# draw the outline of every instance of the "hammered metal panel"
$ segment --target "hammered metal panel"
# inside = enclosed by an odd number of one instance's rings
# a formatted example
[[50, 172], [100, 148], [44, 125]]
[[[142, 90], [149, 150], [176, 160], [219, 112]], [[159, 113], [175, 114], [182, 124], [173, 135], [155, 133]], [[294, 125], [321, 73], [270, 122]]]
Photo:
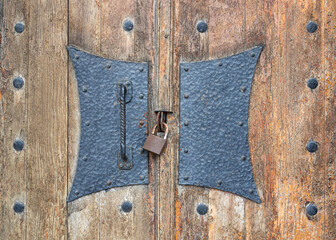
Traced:
[[218, 189], [236, 194], [259, 203], [260, 199], [254, 181], [250, 159], [250, 153], [248, 139], [248, 122], [249, 100], [251, 85], [255, 69], [262, 47], [259, 46], [236, 55], [216, 60], [180, 64], [181, 89], [180, 108], [181, 132], [180, 143], [179, 178], [179, 185], [193, 185]]
[[[141, 63], [118, 61], [108, 59], [93, 55], [77, 49], [73, 47], [67, 47], [74, 67], [78, 86], [78, 90], [80, 102], [81, 126], [80, 140], [77, 167], [71, 190], [68, 196], [68, 201], [72, 201], [86, 195], [103, 190], [118, 187], [141, 184], [148, 184], [148, 154], [145, 152], [141, 152], [141, 148], [145, 141], [146, 137], [146, 124], [140, 124], [140, 122], [146, 123], [145, 118], [147, 107], [148, 63]], [[131, 170], [120, 170], [118, 167], [118, 154], [120, 150], [120, 105], [118, 99], [118, 92], [117, 81], [128, 80], [132, 82], [132, 98], [130, 102], [126, 104], [126, 119], [127, 129], [126, 133], [128, 154], [133, 156], [133, 166]]]

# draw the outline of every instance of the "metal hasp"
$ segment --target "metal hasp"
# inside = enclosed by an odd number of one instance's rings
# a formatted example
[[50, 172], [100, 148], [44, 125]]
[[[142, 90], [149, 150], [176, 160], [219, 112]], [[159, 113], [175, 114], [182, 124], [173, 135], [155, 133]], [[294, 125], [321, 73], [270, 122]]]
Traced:
[[[148, 154], [140, 150], [146, 139], [146, 124], [147, 101], [148, 71], [148, 64], [112, 60], [93, 55], [70, 46], [68, 50], [73, 64], [77, 81], [80, 103], [81, 129], [79, 149], [76, 173], [73, 182], [67, 201], [71, 201], [92, 193], [116, 187], [143, 184], [148, 184]], [[122, 110], [125, 106], [125, 149], [121, 152], [122, 138]], [[127, 158], [126, 163], [122, 159], [122, 154], [126, 154]]]
[[259, 203], [261, 202], [253, 178], [248, 139], [248, 121], [249, 99], [252, 80], [256, 65], [263, 47], [259, 46], [236, 55], [216, 60], [180, 64], [181, 79], [180, 83], [181, 87], [180, 112], [181, 127], [179, 171], [179, 185], [193, 185], [218, 189], [236, 194]]

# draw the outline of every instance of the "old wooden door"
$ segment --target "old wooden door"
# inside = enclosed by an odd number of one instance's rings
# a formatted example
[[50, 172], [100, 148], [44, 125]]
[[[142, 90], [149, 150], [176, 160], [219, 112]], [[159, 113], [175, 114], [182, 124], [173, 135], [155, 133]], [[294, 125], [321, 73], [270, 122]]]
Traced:
[[[76, 0], [62, 1], [58, 0], [13, 0], [0, 2], [1, 26], [0, 139], [1, 158], [0, 171], [0, 240], [31, 239], [216, 239], [336, 239], [335, 129], [336, 125], [335, 97], [336, 87], [336, 2], [332, 0], [273, 1], [245, 0]], [[149, 155], [149, 184], [116, 188], [91, 194], [67, 203], [67, 195], [70, 190], [76, 168], [80, 134], [80, 106], [74, 70], [66, 46], [73, 45], [91, 53], [111, 59], [148, 63], [148, 116], [143, 127], [151, 130], [156, 120], [155, 110], [172, 111], [166, 115], [170, 130], [166, 148], [160, 157]], [[191, 62], [218, 59], [242, 52], [255, 46], [264, 46], [255, 70], [250, 98], [248, 131], [252, 166], [255, 183], [261, 200], [260, 204], [230, 193], [214, 189], [194, 186], [178, 185], [180, 122], [180, 62]], [[120, 209], [123, 202], [130, 202], [133, 208], [128, 212]], [[208, 207], [202, 216], [196, 211], [200, 203]], [[127, 29], [122, 28], [126, 19], [134, 24]], [[195, 27], [200, 20], [207, 24], [201, 30]], [[307, 146], [313, 140], [317, 145]]]

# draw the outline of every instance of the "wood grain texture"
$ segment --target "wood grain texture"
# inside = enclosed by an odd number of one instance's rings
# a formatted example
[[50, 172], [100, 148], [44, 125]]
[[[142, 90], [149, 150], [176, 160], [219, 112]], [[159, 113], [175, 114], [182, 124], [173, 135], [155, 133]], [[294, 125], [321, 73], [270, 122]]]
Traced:
[[[175, 81], [179, 82], [179, 77], [180, 73], [179, 64], [182, 61], [197, 61], [209, 59], [209, 36], [208, 32], [203, 33], [199, 33], [196, 28], [198, 21], [206, 21], [209, 25], [209, 1], [195, 1], [191, 2], [186, 0], [182, 0], [175, 3], [175, 38], [174, 57], [174, 77]], [[211, 206], [209, 209], [209, 214], [202, 216], [197, 213], [196, 208], [201, 203], [209, 205], [209, 190], [201, 187], [185, 186], [178, 186], [176, 195], [176, 228], [175, 239], [209, 239], [209, 223], [211, 220]], [[177, 94], [174, 99], [178, 108], [179, 106], [179, 94]], [[179, 107], [176, 112], [179, 113]], [[183, 95], [185, 93], [179, 93]]]
[[49, 0], [41, 2], [29, 2], [29, 20], [28, 24], [29, 34], [29, 61], [28, 96], [27, 104], [28, 108], [27, 161], [26, 165], [27, 177], [27, 220], [26, 239], [66, 239], [67, 234], [66, 221], [66, 200], [67, 188], [66, 184], [67, 172], [67, 76], [67, 52], [65, 47], [67, 43], [67, 18], [68, 10], [66, 2], [57, 0]]
[[[25, 3], [21, 0], [3, 3], [5, 1], [1, 1], [0, 12], [1, 21], [0, 25], [1, 33], [0, 42], [1, 46], [0, 55], [1, 61], [0, 70], [1, 70], [0, 79], [0, 162], [0, 239], [23, 239], [25, 236], [26, 222], [27, 224], [26, 208], [23, 213], [15, 213], [13, 207], [15, 203], [21, 203], [26, 205], [26, 162], [27, 156], [26, 152], [27, 148], [26, 145], [23, 150], [18, 152], [13, 149], [13, 142], [17, 139], [21, 139], [27, 144], [27, 88], [28, 66], [28, 38], [27, 23], [29, 20]], [[25, 85], [20, 89], [13, 88], [13, 79], [17, 77], [22, 77], [25, 81]], [[26, 25], [25, 31], [21, 33], [16, 33], [14, 29], [16, 23], [21, 22]]]
[[[153, 12], [153, 4], [150, 0], [146, 2], [131, 0], [121, 1], [93, 0], [79, 4], [75, 1], [70, 3], [69, 43], [92, 53], [109, 58], [119, 60], [146, 62], [153, 62]], [[154, 202], [153, 171], [150, 171], [150, 185], [115, 188], [107, 192], [103, 191], [75, 201], [69, 204], [69, 239], [154, 239]], [[70, 188], [76, 165], [80, 130], [79, 121], [80, 117], [77, 86], [72, 67], [70, 64], [71, 77], [69, 87], [69, 97], [70, 101], [69, 110], [69, 161]], [[123, 31], [122, 24], [125, 19], [131, 20], [134, 24], [134, 29], [129, 32]], [[121, 209], [121, 204], [125, 201], [130, 201], [134, 207], [130, 213], [124, 213]], [[150, 163], [151, 170], [154, 164]]]
[[[176, 239], [324, 239], [333, 239], [335, 234], [332, 228], [336, 216], [331, 208], [334, 202], [335, 185], [333, 181], [334, 177], [333, 151], [334, 134], [333, 105], [334, 87], [333, 80], [335, 55], [332, 23], [335, 19], [332, 10], [336, 7], [332, 1], [317, 2], [313, 1], [267, 1], [261, 2], [256, 0], [232, 1], [211, 0], [203, 3], [202, 9], [197, 12], [208, 11], [209, 17], [208, 41], [205, 46], [209, 48], [208, 59], [214, 59], [230, 55], [257, 45], [264, 46], [254, 77], [252, 88], [249, 117], [249, 137], [254, 177], [262, 201], [260, 205], [231, 194], [215, 190], [208, 190], [209, 207], [208, 220], [203, 228], [199, 228], [189, 208], [186, 212], [190, 215], [185, 218], [183, 212], [184, 205], [193, 203], [201, 190], [190, 188], [182, 187], [178, 188], [188, 202], [184, 203], [177, 196]], [[176, 5], [176, 39], [187, 39], [176, 43], [175, 47], [182, 59], [189, 61], [201, 60], [204, 55], [198, 53], [199, 49], [204, 49], [204, 42], [200, 39], [195, 38], [195, 32], [185, 33], [193, 26], [187, 21], [195, 21], [195, 16], [189, 16], [187, 7], [189, 2], [178, 1]], [[319, 210], [318, 214], [310, 220], [306, 215], [305, 205], [310, 202], [315, 203]], [[306, 145], [309, 140], [316, 140], [320, 149], [315, 153], [309, 153], [306, 149]], [[315, 21], [320, 27], [315, 33], [307, 33], [306, 26], [309, 20]], [[320, 86], [314, 90], [308, 88], [306, 82], [311, 77], [318, 78]], [[197, 1], [192, 3], [193, 8], [197, 8]], [[203, 231], [209, 231], [208, 236]]]

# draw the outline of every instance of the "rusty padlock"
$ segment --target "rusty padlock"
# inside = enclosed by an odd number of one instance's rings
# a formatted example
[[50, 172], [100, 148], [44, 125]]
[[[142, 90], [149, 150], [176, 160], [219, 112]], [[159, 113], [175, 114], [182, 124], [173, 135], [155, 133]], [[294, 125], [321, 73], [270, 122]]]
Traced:
[[163, 126], [165, 127], [165, 133], [164, 138], [162, 138], [156, 135], [158, 127], [158, 125], [156, 124], [153, 129], [152, 133], [149, 134], [144, 145], [143, 144], [143, 149], [158, 155], [160, 155], [166, 143], [168, 134], [168, 125], [164, 123], [163, 122]]

